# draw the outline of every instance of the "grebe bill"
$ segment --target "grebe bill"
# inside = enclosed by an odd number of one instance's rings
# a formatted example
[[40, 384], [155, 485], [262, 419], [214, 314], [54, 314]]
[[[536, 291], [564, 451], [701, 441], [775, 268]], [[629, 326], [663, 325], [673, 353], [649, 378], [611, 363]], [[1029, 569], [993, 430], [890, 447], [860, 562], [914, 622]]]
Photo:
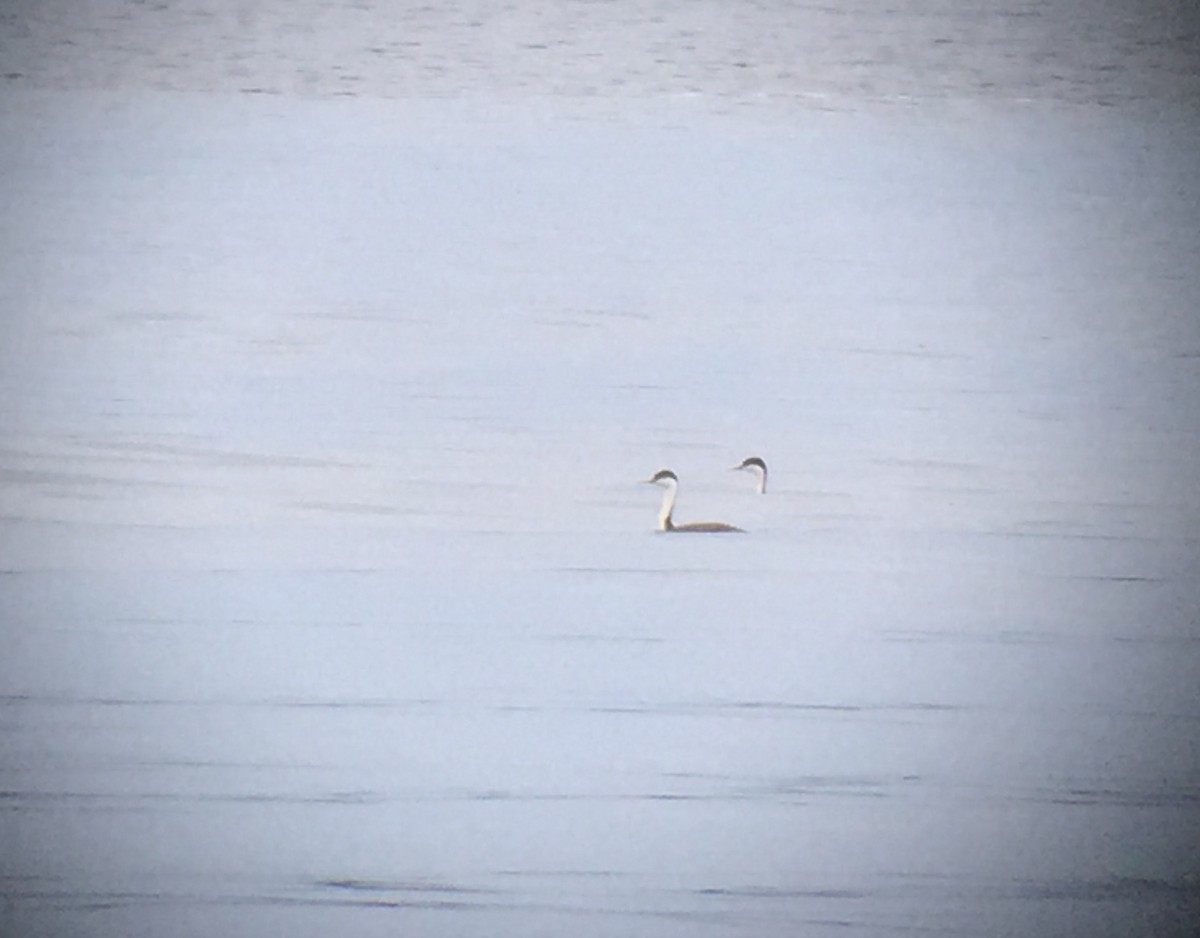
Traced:
[[765, 494], [766, 488], [768, 471], [765, 462], [760, 458], [756, 456], [746, 457], [739, 465], [732, 467], [732, 471], [743, 470], [750, 471], [758, 477], [758, 494]]
[[647, 483], [660, 485], [666, 489], [659, 515], [659, 530], [666, 532], [699, 533], [743, 532], [743, 529], [722, 522], [712, 521], [692, 522], [678, 525], [673, 522], [672, 516], [675, 505], [678, 487], [678, 478], [674, 472], [668, 469], [661, 469], [652, 478], [645, 480]]

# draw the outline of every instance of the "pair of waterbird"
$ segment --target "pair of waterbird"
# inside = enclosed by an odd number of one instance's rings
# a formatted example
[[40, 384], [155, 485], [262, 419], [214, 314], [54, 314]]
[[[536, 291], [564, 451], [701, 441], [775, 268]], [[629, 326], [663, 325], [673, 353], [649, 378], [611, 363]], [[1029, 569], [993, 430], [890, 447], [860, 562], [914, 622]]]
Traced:
[[[723, 522], [713, 521], [705, 521], [677, 524], [672, 520], [678, 489], [678, 477], [671, 469], [661, 469], [645, 482], [662, 486], [665, 490], [662, 506], [659, 513], [659, 530], [666, 532], [703, 533], [743, 532], [741, 528]], [[758, 492], [765, 495], [767, 478], [767, 468], [765, 463], [760, 457], [752, 456], [743, 460], [739, 465], [731, 467], [732, 471], [743, 470], [749, 471], [758, 477]]]

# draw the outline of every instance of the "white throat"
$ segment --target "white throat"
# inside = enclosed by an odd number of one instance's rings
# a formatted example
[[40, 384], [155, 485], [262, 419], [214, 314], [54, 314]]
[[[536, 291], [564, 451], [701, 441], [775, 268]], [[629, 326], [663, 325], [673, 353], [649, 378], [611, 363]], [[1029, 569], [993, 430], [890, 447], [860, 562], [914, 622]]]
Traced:
[[677, 482], [672, 479], [666, 479], [661, 483], [665, 489], [663, 499], [658, 518], [659, 522], [659, 529], [663, 531], [670, 531], [673, 527], [672, 515], [676, 500], [677, 492]]
[[758, 477], [758, 494], [765, 494], [767, 479], [767, 473], [765, 469], [757, 466], [753, 466], [755, 473]]

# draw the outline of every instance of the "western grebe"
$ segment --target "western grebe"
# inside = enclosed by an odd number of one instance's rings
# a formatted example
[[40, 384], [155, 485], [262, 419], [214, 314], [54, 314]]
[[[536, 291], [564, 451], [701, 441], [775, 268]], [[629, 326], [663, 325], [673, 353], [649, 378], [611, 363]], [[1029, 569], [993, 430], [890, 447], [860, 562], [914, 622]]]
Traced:
[[668, 469], [662, 469], [645, 482], [660, 485], [666, 490], [659, 514], [659, 530], [666, 532], [693, 532], [697, 533], [742, 532], [740, 528], [721, 522], [712, 521], [694, 522], [676, 525], [672, 518], [678, 487], [678, 478], [674, 472]]
[[767, 479], [767, 467], [764, 461], [760, 457], [752, 456], [743, 460], [741, 464], [732, 468], [734, 471], [739, 470], [745, 470], [753, 472], [758, 478], [758, 490], [759, 494], [765, 494]]

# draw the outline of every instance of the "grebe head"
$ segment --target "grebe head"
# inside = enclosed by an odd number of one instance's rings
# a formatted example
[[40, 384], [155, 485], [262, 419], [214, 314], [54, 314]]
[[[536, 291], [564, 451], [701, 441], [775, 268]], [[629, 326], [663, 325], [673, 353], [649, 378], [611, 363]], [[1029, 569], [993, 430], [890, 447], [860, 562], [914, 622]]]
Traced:
[[667, 487], [673, 484], [678, 484], [678, 478], [674, 472], [668, 469], [662, 469], [657, 472], [650, 479], [644, 480], [647, 483], [660, 485]]
[[746, 470], [758, 474], [759, 478], [759, 492], [765, 494], [767, 474], [767, 468], [764, 460], [756, 456], [746, 457], [739, 465], [731, 468], [735, 471], [738, 470]]

